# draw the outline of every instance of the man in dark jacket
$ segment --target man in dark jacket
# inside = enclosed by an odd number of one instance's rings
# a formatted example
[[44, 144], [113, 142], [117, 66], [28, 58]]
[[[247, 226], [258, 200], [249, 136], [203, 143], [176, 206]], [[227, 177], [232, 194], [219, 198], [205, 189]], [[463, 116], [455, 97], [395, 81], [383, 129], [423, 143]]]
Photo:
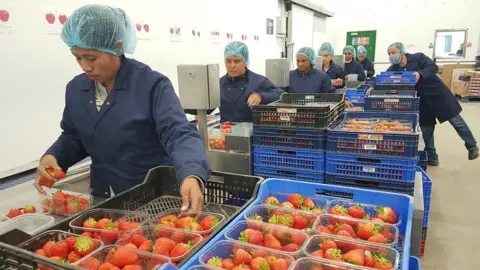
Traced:
[[361, 64], [363, 68], [367, 73], [367, 78], [370, 78], [374, 76], [375, 75], [375, 71], [374, 66], [372, 62], [367, 56], [367, 49], [363, 46], [358, 46], [357, 53], [358, 51], [357, 61]]
[[462, 109], [459, 103], [453, 94], [437, 75], [438, 67], [431, 59], [422, 53], [410, 54], [406, 53], [404, 45], [400, 41], [390, 45], [387, 51], [391, 65], [387, 71], [414, 71], [416, 78], [416, 87], [417, 93], [420, 98], [420, 124], [425, 144], [425, 150], [428, 155], [428, 164], [432, 166], [438, 166], [439, 162], [434, 143], [434, 131], [437, 120], [442, 123], [448, 120], [465, 143], [468, 153], [469, 160], [473, 160], [479, 158], [479, 149], [476, 141], [470, 129], [465, 121], [460, 114]]
[[343, 74], [345, 77], [352, 74], [354, 75], [358, 75], [358, 81], [365, 81], [366, 79], [366, 75], [362, 65], [355, 60], [356, 56], [356, 52], [354, 47], [350, 45], [348, 45], [344, 47], [343, 52], [345, 61], [344, 70], [344, 74]]

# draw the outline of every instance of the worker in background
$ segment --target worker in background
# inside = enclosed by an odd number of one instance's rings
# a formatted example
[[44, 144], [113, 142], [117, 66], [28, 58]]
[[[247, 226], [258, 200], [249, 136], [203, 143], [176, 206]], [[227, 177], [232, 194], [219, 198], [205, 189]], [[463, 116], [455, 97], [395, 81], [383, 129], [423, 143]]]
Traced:
[[333, 46], [329, 43], [323, 43], [320, 48], [317, 55], [322, 56], [322, 66], [321, 70], [322, 70], [330, 77], [332, 84], [336, 89], [345, 87], [344, 81], [343, 68], [335, 64], [332, 59], [334, 52]]
[[307, 47], [303, 47], [298, 51], [296, 55], [297, 63], [297, 70], [290, 70], [290, 85], [287, 90], [287, 92], [292, 93], [328, 93], [335, 92], [335, 89], [332, 84], [329, 76], [324, 72], [315, 68], [314, 67], [316, 54], [313, 48]]
[[357, 60], [362, 66], [365, 72], [366, 71], [367, 73], [366, 75], [368, 79], [369, 78], [373, 77], [375, 75], [375, 71], [374, 66], [372, 62], [367, 56], [367, 49], [363, 46], [358, 46], [357, 51], [358, 51], [358, 55]]
[[220, 79], [220, 93], [221, 97], [220, 108], [220, 112], [221, 122], [229, 121], [232, 122], [252, 122], [252, 106], [258, 104], [267, 104], [279, 99], [281, 90], [274, 86], [272, 82], [267, 78], [252, 71], [247, 68], [249, 63], [249, 50], [245, 43], [238, 41], [233, 41], [226, 46], [224, 52], [224, 57], [227, 74]]
[[89, 156], [91, 157], [90, 185], [93, 195], [107, 197], [127, 190], [143, 182], [148, 171], [152, 168], [161, 165], [173, 165], [176, 170], [176, 175], [183, 201], [182, 210], [188, 209], [190, 200], [192, 209], [201, 210], [203, 199], [203, 188], [210, 175], [210, 170], [202, 138], [197, 131], [190, 127], [171, 82], [167, 77], [153, 70], [145, 64], [126, 57], [123, 53], [133, 53], [136, 45], [135, 29], [123, 10], [101, 5], [86, 5], [74, 11], [62, 29], [61, 36], [84, 73], [73, 78], [66, 86], [65, 107], [60, 125], [63, 132], [41, 159], [36, 172], [35, 186], [40, 193], [45, 193], [40, 184], [40, 178], [44, 177], [53, 180], [46, 170], [48, 168], [67, 170], [71, 166]]
[[364, 70], [361, 64], [355, 60], [356, 52], [354, 47], [350, 45], [348, 45], [344, 47], [343, 52], [345, 61], [344, 70], [344, 75], [345, 77], [349, 75], [354, 74], [358, 75], [358, 81], [365, 81], [366, 79], [366, 75]]
[[458, 101], [449, 89], [437, 75], [438, 71], [438, 66], [428, 57], [422, 53], [407, 54], [403, 43], [397, 42], [390, 45], [387, 51], [391, 65], [387, 71], [414, 71], [416, 78], [416, 89], [420, 98], [420, 125], [425, 145], [425, 150], [428, 155], [428, 164], [432, 166], [439, 166], [439, 161], [434, 142], [434, 132], [437, 119], [441, 123], [448, 121], [454, 128], [465, 143], [468, 153], [469, 160], [473, 160], [479, 158], [479, 149], [476, 141], [470, 129], [465, 121], [460, 114], [462, 109]]

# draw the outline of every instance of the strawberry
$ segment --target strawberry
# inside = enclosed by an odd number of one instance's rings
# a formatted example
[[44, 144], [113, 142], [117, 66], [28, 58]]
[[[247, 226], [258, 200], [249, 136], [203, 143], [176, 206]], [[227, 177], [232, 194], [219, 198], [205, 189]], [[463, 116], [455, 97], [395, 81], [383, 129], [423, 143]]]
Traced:
[[252, 270], [269, 270], [270, 268], [268, 263], [266, 259], [261, 257], [256, 257], [251, 261], [250, 266]]
[[375, 224], [371, 223], [358, 223], [357, 226], [357, 236], [361, 239], [366, 240], [375, 234], [374, 231], [376, 227]]
[[252, 251], [251, 254], [253, 258], [257, 257], [261, 257], [265, 258], [269, 256], [267, 255], [269, 254], [266, 250], [262, 249], [256, 249]]
[[205, 230], [200, 224], [195, 221], [193, 221], [190, 225], [189, 227], [185, 228], [186, 229], [198, 232], [201, 232]]
[[[169, 238], [173, 240], [174, 242], [178, 243], [185, 242], [187, 240], [187, 236], [184, 233], [180, 232], [172, 232], [171, 236]], [[199, 237], [195, 236], [190, 238], [193, 238], [189, 240], [195, 243], [197, 242]]]
[[127, 265], [133, 264], [137, 261], [138, 257], [138, 256], [135, 251], [131, 251], [133, 250], [126, 248], [120, 247], [114, 251], [110, 259], [110, 263], [118, 267], [123, 267]]
[[247, 265], [243, 264], [236, 266], [231, 270], [242, 270], [249, 269], [251, 268]]
[[373, 267], [375, 263], [375, 259], [373, 257], [372, 253], [369, 251], [365, 251], [364, 254], [365, 255], [364, 260], [364, 266], [369, 267]]
[[340, 249], [331, 248], [331, 249], [326, 250], [324, 254], [324, 258], [327, 259], [337, 261], [343, 261], [342, 254]]
[[192, 223], [194, 222], [194, 219], [191, 217], [183, 217], [179, 219], [178, 219], [176, 223], [176, 227], [178, 228], [185, 229], [190, 228]]
[[96, 223], [97, 223], [95, 219], [90, 217], [91, 218], [89, 218], [83, 222], [83, 227], [86, 228], [94, 228], [96, 227]]
[[291, 233], [290, 235], [290, 239], [291, 243], [293, 243], [299, 246], [302, 246], [303, 244], [307, 239], [305, 235], [298, 233]]
[[170, 257], [174, 258], [179, 257], [185, 254], [190, 250], [192, 246], [191, 243], [187, 244], [183, 243], [179, 243], [175, 245], [175, 246], [170, 252]]
[[353, 227], [348, 224], [337, 224], [336, 230], [337, 234], [338, 232], [343, 230], [347, 232], [351, 235], [352, 238], [357, 238], [357, 236]]
[[42, 248], [45, 252], [47, 256], [47, 257], [51, 257], [52, 256], [51, 251], [51, 246], [55, 244], [54, 243], [53, 241], [47, 241]]
[[310, 210], [314, 208], [315, 206], [315, 205], [312, 199], [307, 197], [305, 199], [304, 197], [302, 204], [300, 208], [301, 208], [305, 210]]
[[163, 229], [163, 227], [166, 227], [175, 228], [175, 224], [171, 222], [167, 221], [163, 221], [163, 223], [161, 223], [158, 225], [154, 226], [153, 231], [153, 235], [157, 238], [162, 238], [164, 237], [169, 238], [172, 233], [171, 231]]
[[201, 227], [205, 230], [209, 230], [217, 225], [218, 221], [218, 218], [214, 216], [208, 215], [210, 216], [207, 216], [199, 223]]
[[207, 262], [207, 264], [213, 266], [218, 267], [222, 267], [222, 259], [218, 257], [214, 257], [210, 258]]
[[296, 215], [294, 218], [293, 228], [300, 230], [306, 229], [308, 226], [308, 222], [304, 217], [300, 215]]
[[271, 234], [266, 234], [264, 238], [264, 245], [265, 247], [275, 249], [280, 250], [282, 246], [281, 245], [280, 241], [277, 239]]
[[143, 242], [138, 248], [138, 250], [148, 252], [152, 252], [153, 250], [153, 244], [151, 240], [147, 240]]
[[374, 252], [372, 253], [374, 261], [373, 268], [380, 269], [393, 269], [393, 265], [383, 254]]
[[90, 238], [93, 238], [93, 236], [91, 232], [84, 232], [80, 235], [82, 236], [86, 236]]
[[98, 270], [119, 270], [121, 269], [117, 267], [110, 263], [105, 263], [101, 264], [98, 268]]
[[7, 215], [8, 218], [12, 218], [16, 217], [20, 215], [22, 215], [22, 211], [21, 210], [17, 208], [13, 208], [12, 210], [11, 208]]
[[329, 213], [333, 215], [346, 216], [348, 215], [348, 210], [342, 205], [337, 205], [329, 209]]
[[53, 194], [52, 199], [53, 203], [58, 206], [63, 206], [65, 202], [65, 193], [59, 190]]
[[36, 213], [36, 209], [35, 207], [31, 205], [28, 205], [23, 208], [23, 213], [25, 214], [32, 213]]
[[178, 219], [175, 215], [166, 215], [168, 216], [164, 216], [159, 219], [159, 223], [176, 223]]
[[372, 242], [384, 244], [387, 244], [388, 243], [388, 239], [383, 235], [381, 234], [377, 234], [373, 236], [372, 236], [367, 239], [367, 241]]
[[120, 220], [118, 223], [118, 229], [122, 231], [132, 231], [140, 227], [140, 224], [137, 222], [132, 222], [125, 220]]
[[105, 218], [101, 218], [103, 219], [98, 220], [95, 225], [95, 228], [100, 229], [106, 229], [108, 227], [112, 227], [113, 225], [113, 223], [111, 219]]
[[237, 239], [243, 242], [249, 243], [251, 244], [258, 245], [262, 244], [264, 240], [264, 236], [263, 235], [260, 231], [251, 229], [247, 229], [240, 233], [240, 237]]
[[365, 255], [364, 254], [364, 250], [360, 249], [353, 249], [355, 250], [351, 250], [344, 254], [343, 257], [344, 261], [349, 263], [357, 265], [364, 266]]
[[290, 196], [289, 194], [288, 201], [296, 208], [300, 208], [300, 207], [303, 203], [303, 199], [302, 195], [298, 194], [291, 194]]
[[388, 207], [380, 206], [378, 206], [376, 210], [377, 214], [377, 218], [378, 218], [387, 223], [389, 223], [393, 224], [397, 222], [397, 217], [395, 213], [392, 208]]
[[78, 196], [77, 201], [80, 203], [82, 210], [87, 210], [89, 207], [89, 201], [86, 199], [79, 197]]
[[327, 251], [329, 249], [336, 249], [337, 247], [336, 243], [332, 240], [327, 238], [323, 239], [322, 240], [321, 248], [324, 252]]
[[[356, 248], [356, 244], [345, 241], [337, 241], [336, 243], [338, 248], [342, 250], [349, 250], [354, 249]], [[346, 238], [353, 239], [353, 237], [346, 231], [342, 230], [337, 233], [337, 236], [341, 236]]]
[[[146, 269], [161, 269], [156, 266], [160, 266], [166, 263], [167, 261], [165, 259], [157, 258], [153, 258], [148, 261], [148, 263]], [[176, 263], [172, 262], [173, 265], [176, 265], [174, 264]]]
[[271, 270], [287, 270], [289, 266], [289, 265], [288, 261], [282, 258], [277, 258], [271, 265]]
[[312, 210], [311, 208], [312, 213], [316, 215], [318, 215], [322, 214], [323, 210], [323, 208], [319, 206], [315, 206]]
[[54, 207], [54, 212], [58, 214], [63, 215], [67, 214], [67, 209], [65, 205], [60, 205], [62, 206], [54, 206], [55, 208]]
[[68, 202], [66, 207], [67, 209], [67, 213], [70, 214], [74, 214], [79, 212], [82, 211], [82, 208], [79, 202], [75, 200], [72, 200]]
[[142, 267], [139, 265], [127, 265], [123, 267], [122, 270], [142, 270]]
[[75, 252], [73, 251], [68, 254], [67, 259], [70, 263], [73, 263], [81, 259], [82, 257], [78, 254]]
[[265, 199], [264, 203], [270, 205], [275, 205], [275, 206], [280, 204], [278, 199], [274, 197], [267, 197], [269, 198]]
[[247, 218], [250, 220], [259, 221], [263, 221], [263, 217], [258, 215], [253, 215]]
[[73, 248], [76, 242], [76, 238], [74, 237], [69, 237], [64, 240], [67, 244], [67, 245], [70, 252]]
[[235, 266], [235, 265], [232, 259], [228, 258], [224, 258], [226, 259], [223, 259], [222, 263], [221, 268], [229, 270], [232, 270]]
[[323, 258], [324, 258], [324, 250], [320, 249], [319, 250], [312, 252], [311, 255], [316, 257]]
[[57, 179], [58, 180], [60, 180], [66, 177], [66, 175], [64, 171], [60, 169], [56, 170], [55, 171], [53, 177]]
[[285, 202], [284, 202], [279, 206], [286, 208], [294, 209], [294, 208], [293, 204], [287, 201]]
[[241, 248], [238, 248], [234, 253], [234, 263], [237, 265], [245, 264], [249, 265], [251, 263], [252, 259], [252, 257], [248, 252]]
[[50, 210], [51, 208], [52, 201], [48, 199], [43, 199], [42, 202], [42, 210], [45, 212]]
[[46, 187], [51, 188], [55, 182], [52, 180], [42, 177], [40, 180], [40, 185], [42, 185]]
[[363, 219], [365, 216], [365, 211], [362, 207], [355, 205], [348, 207], [348, 214], [352, 217], [360, 219]]
[[320, 225], [316, 228], [318, 232], [328, 234], [333, 234], [335, 233], [326, 227], [327, 226]]
[[130, 238], [130, 242], [136, 246], [137, 248], [141, 246], [146, 240], [142, 235], [137, 233], [137, 234], [132, 235], [131, 240]]
[[57, 256], [63, 258], [67, 257], [68, 255], [68, 246], [66, 242], [64, 241], [58, 241], [60, 242], [55, 242], [50, 248], [50, 252], [51, 256]]
[[34, 252], [38, 255], [42, 256], [47, 257], [47, 255], [43, 249], [39, 249]]
[[298, 251], [299, 247], [297, 244], [291, 243], [289, 244], [288, 244], [282, 247], [281, 250], [285, 251], [286, 252], [294, 252]]
[[93, 251], [95, 247], [94, 243], [92, 239], [86, 236], [81, 236], [76, 238], [76, 241], [74, 246], [73, 249], [76, 253], [83, 257]]
[[168, 253], [170, 253], [172, 249], [176, 246], [177, 243], [171, 239], [167, 238], [158, 238], [155, 242], [155, 246], [157, 247], [161, 247], [167, 250]]

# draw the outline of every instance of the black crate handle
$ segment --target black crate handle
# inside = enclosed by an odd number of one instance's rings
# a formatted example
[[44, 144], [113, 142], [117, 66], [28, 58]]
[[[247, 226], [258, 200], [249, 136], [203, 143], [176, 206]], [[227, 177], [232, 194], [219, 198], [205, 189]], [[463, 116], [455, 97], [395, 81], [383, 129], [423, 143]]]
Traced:
[[296, 155], [297, 152], [296, 151], [286, 150], [277, 150], [278, 155], [279, 154], [288, 155]]
[[380, 186], [381, 185], [377, 182], [371, 181], [359, 180], [355, 180], [355, 183], [363, 186], [373, 187], [376, 188]]
[[354, 197], [353, 193], [346, 192], [342, 192], [340, 195], [337, 190], [329, 190], [325, 188], [319, 189], [317, 188], [315, 194], [321, 196], [332, 196], [332, 193], [335, 193], [334, 197], [336, 197], [348, 199], [353, 199]]
[[379, 164], [381, 163], [381, 159], [367, 158], [356, 158], [357, 161], [360, 162], [378, 163]]
[[286, 171], [282, 170], [278, 170], [277, 173], [281, 175], [289, 175], [296, 176], [296, 172]]

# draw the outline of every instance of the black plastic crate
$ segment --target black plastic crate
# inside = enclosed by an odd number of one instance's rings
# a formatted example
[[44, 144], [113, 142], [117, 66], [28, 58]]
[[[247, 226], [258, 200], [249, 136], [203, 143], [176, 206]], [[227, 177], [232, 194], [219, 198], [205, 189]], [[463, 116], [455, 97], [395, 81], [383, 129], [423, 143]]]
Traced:
[[[326, 128], [339, 121], [345, 109], [344, 94], [297, 94], [283, 93], [279, 101], [265, 105], [256, 105], [252, 107], [253, 115], [253, 124], [258, 126], [267, 127], [279, 127], [283, 128], [287, 127], [294, 128]], [[323, 106], [317, 103], [331, 103], [332, 106]]]
[[[126, 210], [136, 210], [141, 208], [153, 215], [157, 215], [167, 210], [181, 207], [180, 189], [176, 180], [176, 174], [173, 167], [161, 166], [150, 170], [145, 179], [144, 183], [138, 185], [98, 204], [92, 206], [92, 208], [100, 208]], [[230, 216], [223, 224], [227, 224], [256, 198], [258, 186], [263, 178], [214, 171], [205, 187], [204, 200], [204, 211], [214, 212]], [[50, 263], [36, 254], [9, 244], [0, 242], [0, 269], [36, 269], [38, 262], [54, 269], [80, 269], [64, 264]], [[84, 212], [80, 212], [78, 215], [74, 215], [53, 226], [49, 230], [73, 231], [69, 226], [69, 222]], [[217, 226], [215, 230], [200, 244], [188, 254], [194, 254], [219, 232], [223, 226]], [[188, 255], [182, 262], [189, 260]]]
[[405, 194], [413, 196], [414, 192], [414, 182], [406, 182], [386, 180], [372, 179], [362, 178], [342, 175], [336, 174], [331, 174], [327, 173], [325, 177], [325, 184], [337, 185], [342, 186], [370, 189]]
[[307, 150], [324, 150], [326, 146], [326, 129], [309, 129], [287, 128], [270, 128], [254, 126], [253, 131], [253, 145], [263, 147], [277, 147]]

